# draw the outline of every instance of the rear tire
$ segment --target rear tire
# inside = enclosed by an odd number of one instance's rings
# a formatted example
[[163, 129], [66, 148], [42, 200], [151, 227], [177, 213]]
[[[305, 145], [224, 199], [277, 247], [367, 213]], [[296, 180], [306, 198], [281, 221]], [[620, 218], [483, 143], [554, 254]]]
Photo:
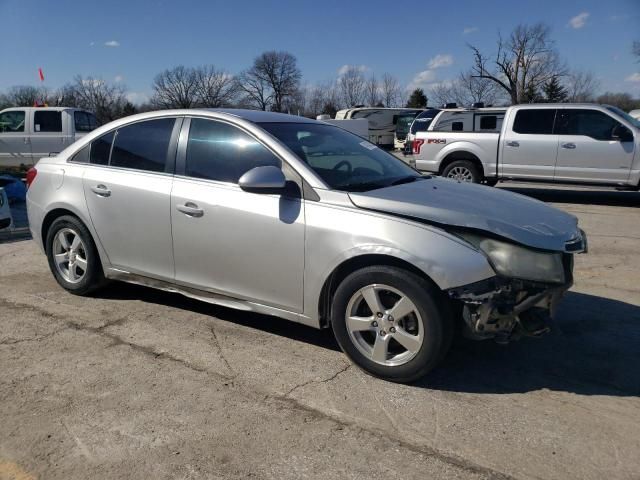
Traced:
[[448, 178], [462, 182], [475, 183], [480, 183], [483, 179], [483, 177], [474, 163], [468, 160], [455, 160], [445, 167], [442, 173], [442, 177]]
[[50, 269], [59, 285], [71, 293], [82, 296], [91, 293], [105, 284], [105, 280], [98, 252], [90, 233], [86, 227], [77, 217], [66, 215], [54, 220], [47, 233], [45, 242], [48, 261]]
[[344, 279], [338, 287], [332, 300], [331, 321], [334, 334], [343, 352], [358, 366], [369, 374], [387, 380], [403, 383], [411, 382], [425, 375], [438, 365], [450, 347], [453, 334], [453, 324], [450, 311], [437, 288], [420, 276], [400, 268], [385, 266], [372, 266], [355, 271]]

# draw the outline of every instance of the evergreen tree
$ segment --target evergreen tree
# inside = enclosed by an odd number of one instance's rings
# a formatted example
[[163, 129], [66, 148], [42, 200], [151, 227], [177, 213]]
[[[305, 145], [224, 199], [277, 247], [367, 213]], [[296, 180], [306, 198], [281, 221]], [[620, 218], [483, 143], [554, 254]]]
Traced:
[[542, 88], [545, 96], [545, 101], [553, 103], [559, 103], [566, 102], [568, 97], [566, 90], [560, 83], [557, 76], [553, 76], [550, 80], [545, 83]]
[[422, 88], [416, 88], [411, 94], [407, 102], [406, 107], [409, 108], [426, 108], [428, 100]]

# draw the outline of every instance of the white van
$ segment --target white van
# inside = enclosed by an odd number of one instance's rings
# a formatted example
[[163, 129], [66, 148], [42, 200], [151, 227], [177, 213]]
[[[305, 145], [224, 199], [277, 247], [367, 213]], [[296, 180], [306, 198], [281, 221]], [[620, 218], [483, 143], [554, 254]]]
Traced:
[[423, 109], [369, 107], [357, 107], [338, 111], [335, 116], [335, 120], [366, 118], [369, 123], [369, 141], [382, 147], [389, 148], [393, 148], [394, 144], [396, 126], [398, 115], [402, 113], [419, 112]]
[[60, 152], [79, 138], [98, 127], [98, 123], [93, 113], [80, 109], [65, 107], [15, 107], [0, 111], [0, 171], [7, 172], [23, 173], [40, 159]]

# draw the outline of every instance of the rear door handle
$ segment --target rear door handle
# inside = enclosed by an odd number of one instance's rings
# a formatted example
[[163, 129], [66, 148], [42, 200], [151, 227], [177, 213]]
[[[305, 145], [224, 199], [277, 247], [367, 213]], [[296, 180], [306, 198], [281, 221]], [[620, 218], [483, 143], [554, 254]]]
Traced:
[[102, 184], [99, 184], [94, 187], [90, 187], [92, 191], [99, 196], [105, 197], [109, 197], [111, 194], [111, 190], [109, 190], [106, 186]]
[[183, 205], [176, 205], [177, 210], [189, 216], [194, 217], [202, 217], [204, 213], [204, 210], [198, 207], [195, 203], [191, 202], [187, 202]]
[[507, 146], [514, 147], [519, 147], [520, 145], [518, 141], [507, 141], [506, 144]]
[[567, 149], [575, 149], [576, 147], [577, 146], [573, 143], [565, 143], [561, 144], [561, 147]]

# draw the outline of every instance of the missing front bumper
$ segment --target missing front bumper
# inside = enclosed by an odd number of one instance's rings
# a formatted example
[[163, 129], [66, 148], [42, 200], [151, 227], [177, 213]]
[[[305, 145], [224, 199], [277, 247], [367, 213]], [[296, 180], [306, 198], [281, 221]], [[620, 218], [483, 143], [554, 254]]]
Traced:
[[448, 290], [449, 297], [461, 307], [465, 337], [479, 340], [492, 338], [501, 343], [505, 343], [523, 336], [540, 336], [550, 331], [550, 323], [557, 306], [563, 295], [571, 286], [571, 282], [561, 285], [552, 285], [497, 277], [491, 279], [462, 287], [455, 288]]

